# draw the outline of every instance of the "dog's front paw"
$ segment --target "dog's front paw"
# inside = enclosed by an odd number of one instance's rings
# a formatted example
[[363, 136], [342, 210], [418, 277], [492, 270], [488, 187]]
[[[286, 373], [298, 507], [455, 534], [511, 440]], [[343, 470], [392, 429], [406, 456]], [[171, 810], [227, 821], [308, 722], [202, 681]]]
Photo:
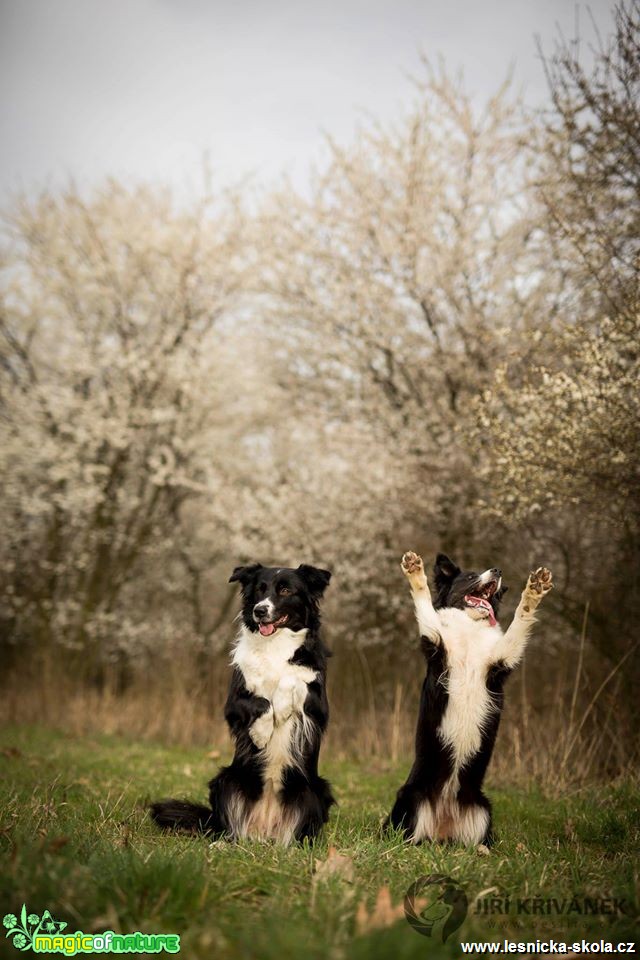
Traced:
[[271, 704], [267, 711], [255, 720], [249, 729], [249, 734], [253, 742], [259, 749], [263, 749], [270, 740], [273, 733], [274, 725], [274, 711]]
[[274, 696], [273, 703], [275, 722], [278, 726], [284, 723], [294, 714], [294, 707], [292, 691], [277, 691]]
[[551, 571], [544, 567], [540, 567], [535, 571], [530, 574], [527, 584], [527, 591], [537, 596], [540, 601], [553, 587], [552, 576]]
[[305, 682], [295, 678], [289, 677], [281, 680], [273, 696], [273, 707], [276, 723], [279, 724], [283, 723], [295, 713], [301, 713], [307, 693], [307, 686]]
[[530, 573], [523, 595], [524, 607], [525, 613], [535, 609], [552, 588], [553, 584], [551, 571], [544, 567], [541, 567]]
[[409, 581], [412, 589], [417, 590], [424, 589], [427, 585], [427, 581], [424, 569], [422, 558], [414, 552], [409, 551], [403, 555], [401, 563], [401, 569]]

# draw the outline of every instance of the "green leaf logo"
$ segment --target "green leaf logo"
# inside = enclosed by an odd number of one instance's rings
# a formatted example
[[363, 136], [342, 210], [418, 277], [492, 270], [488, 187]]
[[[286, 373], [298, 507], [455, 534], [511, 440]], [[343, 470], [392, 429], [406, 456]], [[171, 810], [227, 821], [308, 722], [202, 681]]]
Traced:
[[34, 913], [27, 914], [26, 904], [23, 904], [19, 919], [15, 914], [7, 913], [3, 919], [3, 925], [6, 929], [5, 937], [11, 937], [14, 948], [23, 951], [31, 949], [34, 937], [41, 932], [49, 934], [57, 934], [63, 931], [67, 926], [67, 922], [55, 920], [47, 909], [43, 912], [42, 917]]

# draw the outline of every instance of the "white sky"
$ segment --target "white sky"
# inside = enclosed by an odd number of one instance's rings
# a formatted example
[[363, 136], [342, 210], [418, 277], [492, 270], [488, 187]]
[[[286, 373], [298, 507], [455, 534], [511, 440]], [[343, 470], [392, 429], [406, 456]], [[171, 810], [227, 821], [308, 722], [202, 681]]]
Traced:
[[[534, 42], [536, 32], [550, 52], [558, 23], [568, 37], [573, 36], [578, 6], [582, 34], [589, 33], [587, 7], [572, 0], [0, 0], [0, 203], [13, 191], [63, 183], [70, 176], [85, 185], [111, 174], [124, 179], [162, 180], [182, 189], [199, 182], [203, 153], [208, 151], [216, 180], [227, 184], [250, 172], [267, 182], [285, 170], [303, 188], [312, 162], [322, 161], [323, 129], [346, 143], [363, 111], [390, 121], [413, 95], [406, 74], [418, 72], [419, 49], [434, 59], [441, 53], [450, 69], [463, 67], [469, 88], [484, 99], [503, 80], [510, 64], [515, 64], [515, 78], [531, 104], [542, 102], [546, 89]], [[609, 29], [613, 0], [591, 0], [589, 7], [604, 33]]]

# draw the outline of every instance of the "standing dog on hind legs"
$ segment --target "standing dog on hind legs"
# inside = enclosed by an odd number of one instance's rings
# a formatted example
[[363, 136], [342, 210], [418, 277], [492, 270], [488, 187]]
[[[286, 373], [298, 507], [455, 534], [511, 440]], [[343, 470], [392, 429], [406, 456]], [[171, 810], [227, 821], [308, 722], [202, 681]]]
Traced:
[[552, 587], [551, 572], [543, 567], [530, 574], [512, 623], [504, 634], [497, 621], [499, 603], [507, 588], [502, 586], [501, 572], [494, 568], [481, 574], [461, 571], [447, 556], [438, 555], [434, 568], [435, 604], [432, 600], [421, 557], [411, 552], [404, 554], [401, 566], [411, 588], [427, 671], [421, 694], [417, 729], [415, 759], [407, 781], [399, 791], [387, 824], [403, 829], [407, 839], [416, 844], [424, 840], [450, 840], [469, 845], [492, 842], [491, 806], [481, 787], [493, 750], [504, 700], [503, 687], [506, 678], [522, 658], [539, 603]]
[[303, 564], [296, 568], [266, 567], [258, 563], [235, 568], [229, 582], [239, 582], [242, 589], [241, 625], [232, 656], [233, 673], [224, 715], [236, 745], [232, 763], [220, 771], [209, 783], [210, 808], [182, 800], [162, 800], [151, 805], [151, 815], [159, 826], [234, 838], [272, 839], [287, 845], [293, 840], [313, 839], [327, 820], [330, 806], [334, 803], [329, 783], [317, 774], [321, 740], [329, 719], [325, 684], [327, 652], [320, 635], [319, 603], [332, 575], [327, 571]]

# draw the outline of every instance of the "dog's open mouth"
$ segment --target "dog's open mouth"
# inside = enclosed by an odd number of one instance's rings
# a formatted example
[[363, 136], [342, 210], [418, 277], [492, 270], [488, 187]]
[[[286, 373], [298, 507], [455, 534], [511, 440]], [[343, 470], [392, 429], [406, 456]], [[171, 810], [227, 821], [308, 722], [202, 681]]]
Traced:
[[495, 626], [497, 621], [492, 607], [488, 599], [483, 596], [467, 595], [464, 598], [465, 605], [471, 608], [486, 611], [486, 617], [484, 618], [489, 620], [491, 626]]
[[473, 594], [467, 594], [464, 598], [465, 605], [471, 608], [484, 611], [491, 626], [495, 626], [497, 622], [493, 608], [490, 602], [491, 599], [496, 592], [499, 586], [499, 580], [492, 580]]
[[481, 589], [474, 591], [473, 596], [483, 599], [488, 600], [494, 595], [498, 588], [499, 582], [498, 580], [492, 580]]
[[273, 634], [277, 628], [284, 626], [288, 619], [288, 615], [284, 615], [277, 620], [269, 623], [262, 622], [258, 624], [260, 634], [263, 636], [269, 636]]

